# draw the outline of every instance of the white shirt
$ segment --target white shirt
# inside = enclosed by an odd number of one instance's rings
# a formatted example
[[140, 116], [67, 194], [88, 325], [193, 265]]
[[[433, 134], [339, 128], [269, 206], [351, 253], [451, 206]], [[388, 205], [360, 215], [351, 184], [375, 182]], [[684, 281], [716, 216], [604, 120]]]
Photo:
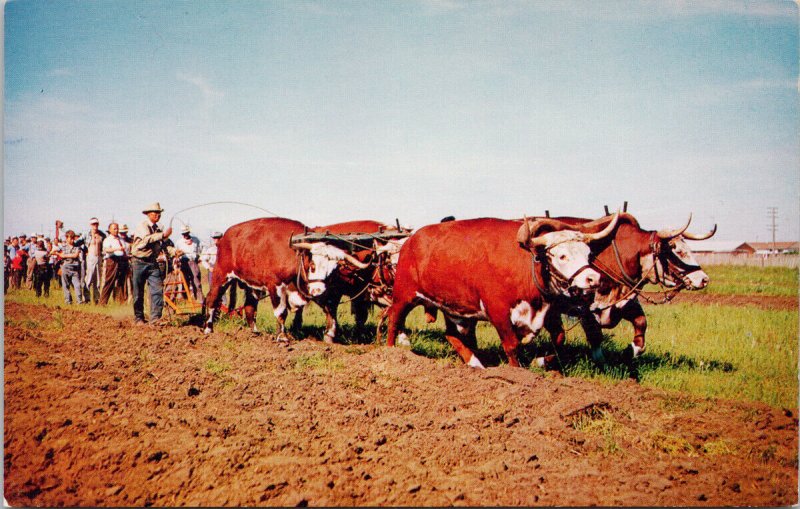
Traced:
[[208, 270], [213, 270], [216, 264], [217, 254], [218, 250], [217, 246], [212, 244], [212, 245], [204, 249], [200, 257], [201, 262], [203, 266]]
[[198, 258], [201, 251], [201, 245], [199, 239], [196, 237], [190, 235], [188, 239], [182, 235], [175, 243], [176, 249], [182, 250], [184, 254], [181, 258], [193, 261], [197, 261]]
[[104, 240], [102, 244], [103, 256], [104, 258], [108, 258], [113, 255], [105, 251], [113, 248], [114, 250], [113, 256], [121, 257], [127, 254], [128, 249], [126, 245], [127, 243], [119, 237], [115, 237], [109, 234]]

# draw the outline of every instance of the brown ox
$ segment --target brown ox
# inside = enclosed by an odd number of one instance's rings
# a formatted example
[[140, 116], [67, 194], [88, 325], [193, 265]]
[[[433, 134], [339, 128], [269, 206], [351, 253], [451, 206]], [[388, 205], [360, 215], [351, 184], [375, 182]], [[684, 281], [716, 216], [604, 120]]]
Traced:
[[297, 290], [296, 283], [298, 272], [295, 251], [290, 248], [288, 240], [293, 233], [302, 232], [305, 226], [300, 222], [284, 218], [262, 218], [248, 221], [231, 226], [219, 241], [217, 260], [206, 302], [207, 317], [205, 333], [211, 332], [215, 315], [220, 303], [221, 297], [226, 288], [235, 282], [239, 282], [245, 286], [245, 315], [248, 325], [256, 332], [255, 313], [259, 297], [268, 292], [278, 322], [279, 334], [285, 334], [285, 319], [290, 309], [296, 312], [292, 328], [297, 331], [302, 323], [302, 308], [308, 302]]
[[[716, 231], [716, 226], [706, 235], [696, 235], [686, 232], [690, 222], [678, 229], [653, 231], [643, 230], [636, 219], [630, 214], [622, 213], [619, 217], [616, 234], [593, 244], [594, 257], [590, 265], [603, 275], [591, 301], [572, 298], [558, 298], [548, 315], [545, 326], [554, 339], [557, 347], [563, 345], [564, 333], [560, 315], [569, 314], [580, 318], [595, 360], [600, 361], [603, 357], [600, 345], [603, 339], [601, 328], [614, 328], [623, 318], [631, 323], [634, 329], [634, 336], [630, 349], [632, 358], [639, 356], [645, 348], [646, 317], [637, 297], [645, 283], [659, 284], [674, 291], [682, 289], [696, 290], [704, 288], [708, 284], [709, 278], [696, 261], [684, 239], [703, 240], [711, 237]], [[606, 227], [611, 220], [611, 215], [594, 221], [582, 218], [560, 217], [555, 219], [574, 225], [580, 225], [589, 231], [596, 231]], [[540, 366], [553, 360], [552, 356], [535, 360]]]
[[599, 240], [613, 231], [617, 221], [612, 221], [598, 233], [586, 233], [573, 230], [565, 223], [548, 219], [526, 222], [522, 225], [517, 221], [488, 218], [453, 221], [423, 227], [410, 237], [403, 247], [398, 263], [394, 288], [394, 300], [387, 312], [387, 344], [393, 347], [400, 327], [411, 308], [421, 304], [433, 305], [444, 313], [446, 324], [446, 337], [465, 363], [474, 367], [484, 367], [473, 351], [476, 346], [475, 325], [478, 320], [488, 320], [497, 330], [509, 364], [519, 366], [516, 352], [522, 336], [535, 336], [542, 327], [550, 304], [550, 298], [540, 290], [541, 286], [558, 290], [561, 295], [573, 295], [577, 289], [591, 289], [598, 286], [600, 275], [588, 266], [589, 242]]
[[[301, 276], [307, 280], [309, 295], [323, 308], [326, 318], [325, 342], [332, 342], [338, 332], [337, 309], [343, 296], [349, 297], [357, 328], [363, 328], [367, 320], [370, 306], [374, 304], [385, 306], [390, 302], [396, 257], [403, 239], [387, 241], [360, 243], [340, 241], [304, 243], [295, 243], [294, 247], [302, 252], [305, 266], [312, 267], [313, 271], [304, 272], [301, 267]], [[312, 228], [312, 232], [336, 235], [375, 234], [399, 231], [380, 222], [371, 220], [357, 220]]]

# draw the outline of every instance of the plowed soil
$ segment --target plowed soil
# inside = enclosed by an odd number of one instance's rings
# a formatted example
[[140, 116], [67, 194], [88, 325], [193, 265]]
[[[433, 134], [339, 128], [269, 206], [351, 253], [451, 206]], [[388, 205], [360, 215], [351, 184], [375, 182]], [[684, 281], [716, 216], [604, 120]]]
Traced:
[[[671, 302], [680, 303], [688, 303], [711, 306], [715, 305], [736, 306], [751, 306], [763, 309], [786, 310], [798, 310], [798, 297], [759, 295], [742, 295], [734, 294], [730, 295], [683, 291], [675, 295]], [[643, 292], [645, 296], [649, 297], [656, 302], [662, 302], [663, 296], [657, 293]], [[647, 304], [647, 301], [640, 297], [640, 301]]]
[[61, 309], [5, 303], [5, 499], [16, 506], [391, 505], [594, 505], [783, 506], [797, 503], [798, 422], [792, 410], [774, 409], [763, 404], [704, 399], [640, 387], [633, 381], [610, 385], [503, 366], [480, 371], [453, 362], [423, 358], [405, 349], [366, 345], [328, 345], [312, 339], [282, 343], [244, 331], [205, 335], [195, 326], [134, 326], [132, 322]]

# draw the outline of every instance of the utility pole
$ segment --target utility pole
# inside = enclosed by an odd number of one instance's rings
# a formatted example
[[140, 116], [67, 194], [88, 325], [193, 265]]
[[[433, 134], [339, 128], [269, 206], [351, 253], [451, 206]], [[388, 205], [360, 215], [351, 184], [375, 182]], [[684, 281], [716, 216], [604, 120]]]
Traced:
[[767, 207], [768, 218], [772, 221], [768, 226], [769, 231], [771, 231], [772, 237], [772, 249], [773, 253], [777, 252], [776, 249], [776, 241], [777, 221], [778, 207]]

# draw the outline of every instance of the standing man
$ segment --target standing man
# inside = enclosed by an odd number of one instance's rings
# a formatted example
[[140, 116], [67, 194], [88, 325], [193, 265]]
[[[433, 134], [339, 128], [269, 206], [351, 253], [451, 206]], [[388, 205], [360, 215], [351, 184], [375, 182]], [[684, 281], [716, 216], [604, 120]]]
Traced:
[[101, 265], [102, 255], [102, 244], [105, 236], [99, 229], [99, 221], [96, 217], [90, 218], [90, 231], [86, 240], [86, 269], [85, 280], [87, 291], [87, 301], [92, 301], [97, 304], [100, 298]]
[[82, 252], [80, 248], [75, 245], [76, 233], [69, 229], [65, 234], [66, 242], [56, 254], [61, 261], [61, 268], [62, 270], [61, 281], [65, 302], [68, 305], [72, 304], [72, 298], [70, 292], [70, 286], [73, 286], [75, 293], [75, 298], [78, 304], [84, 303], [80, 272]]
[[[121, 298], [128, 303], [131, 303], [133, 294], [132, 289], [132, 277], [130, 263], [127, 263], [125, 269], [125, 283], [122, 290]], [[128, 228], [127, 223], [119, 227], [119, 236], [125, 244], [125, 250], [128, 261], [130, 261], [131, 255], [131, 245], [132, 240], [128, 235]]]
[[200, 258], [202, 266], [207, 269], [208, 276], [208, 286], [210, 290], [214, 266], [216, 263], [219, 239], [222, 237], [222, 232], [216, 231], [211, 234], [212, 244], [203, 250]]
[[37, 235], [33, 232], [28, 240], [27, 247], [25, 248], [29, 256], [27, 257], [26, 262], [26, 276], [25, 280], [27, 289], [33, 289], [33, 275], [36, 264], [34, 257], [30, 256], [36, 248]]
[[16, 257], [17, 251], [19, 248], [19, 238], [17, 237], [12, 237], [10, 243], [8, 253], [9, 257], [12, 259]]
[[126, 251], [126, 244], [121, 238], [118, 233], [119, 225], [115, 222], [111, 222], [108, 228], [108, 235], [103, 243], [104, 273], [104, 282], [99, 303], [102, 307], [106, 305], [113, 291], [116, 295], [118, 303], [125, 302], [123, 297], [125, 287], [128, 263], [128, 257]]
[[144, 286], [146, 282], [149, 287], [150, 303], [150, 321], [154, 322], [160, 319], [163, 311], [163, 280], [157, 259], [165, 248], [171, 256], [176, 256], [175, 248], [166, 244], [168, 238], [172, 232], [171, 226], [163, 231], [158, 223], [163, 211], [159, 203], [155, 202], [145, 208], [142, 212], [148, 217], [134, 230], [131, 248], [132, 259], [131, 263], [133, 283], [133, 305], [136, 324], [144, 324]]
[[175, 247], [183, 252], [181, 259], [181, 268], [185, 279], [195, 298], [198, 302], [202, 303], [203, 299], [202, 287], [200, 277], [200, 270], [197, 262], [201, 252], [200, 240], [196, 237], [191, 235], [190, 226], [186, 225], [182, 228], [182, 238], [175, 243]]

